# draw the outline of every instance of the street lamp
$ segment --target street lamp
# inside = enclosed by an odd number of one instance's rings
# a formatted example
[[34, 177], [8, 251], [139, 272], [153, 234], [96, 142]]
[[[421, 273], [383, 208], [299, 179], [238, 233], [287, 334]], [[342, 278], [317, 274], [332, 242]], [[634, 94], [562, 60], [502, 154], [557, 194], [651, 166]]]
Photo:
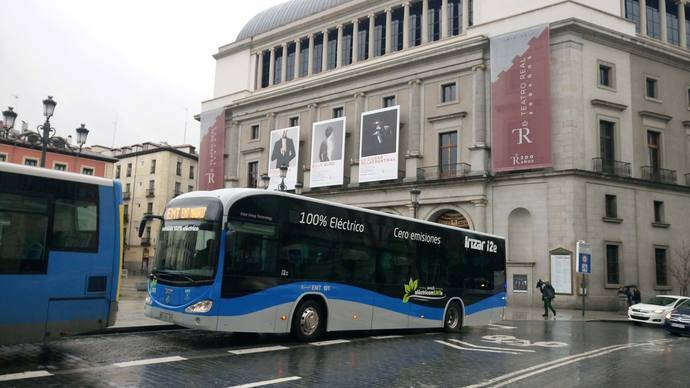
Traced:
[[13, 107], [8, 107], [8, 109], [7, 110], [2, 112], [3, 114], [3, 126], [2, 128], [4, 132], [4, 137], [9, 137], [10, 130], [14, 127], [15, 120], [17, 116], [17, 113], [13, 111]]
[[43, 101], [44, 111], [44, 115], [46, 119], [45, 123], [37, 128], [42, 131], [42, 140], [41, 138], [42, 147], [41, 152], [40, 167], [45, 167], [45, 162], [47, 147], [51, 137], [51, 132], [55, 132], [55, 128], [51, 128], [49, 120], [53, 115], [57, 103], [53, 100], [52, 96], [48, 96], [48, 98]]
[[288, 166], [284, 164], [283, 163], [280, 167], [280, 174], [281, 182], [278, 188], [282, 192], [286, 191], [285, 179], [287, 174], [288, 168]]
[[413, 218], [417, 219], [417, 214], [419, 206], [419, 196], [421, 192], [422, 191], [417, 188], [413, 188], [409, 191], [410, 193], [411, 201], [413, 208]]
[[79, 151], [78, 154], [80, 154], [83, 146], [85, 145], [89, 132], [89, 130], [84, 126], [86, 125], [82, 123], [80, 127], [76, 128], [77, 136], [77, 143], [79, 147]]
[[262, 174], [261, 176], [262, 188], [264, 189], [268, 189], [270, 182], [270, 178], [268, 174]]
[[295, 187], [295, 194], [300, 195], [302, 194], [303, 183], [299, 182], [296, 182]]

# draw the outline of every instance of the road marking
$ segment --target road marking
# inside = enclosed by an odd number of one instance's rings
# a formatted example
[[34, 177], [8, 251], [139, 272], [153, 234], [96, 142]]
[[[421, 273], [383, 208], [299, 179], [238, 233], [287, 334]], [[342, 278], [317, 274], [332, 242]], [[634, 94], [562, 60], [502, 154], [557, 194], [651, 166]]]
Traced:
[[399, 338], [403, 338], [403, 336], [401, 335], [388, 335], [386, 336], [371, 336], [370, 338], [378, 340], [390, 339]]
[[489, 324], [487, 325], [494, 328], [505, 329], [517, 329], [517, 327], [504, 325], [494, 324]]
[[640, 344], [622, 344], [609, 346], [570, 356], [565, 357], [549, 362], [506, 374], [480, 383], [467, 386], [464, 388], [477, 388], [489, 386], [495, 387], [499, 387], [556, 368], [567, 365], [571, 363], [586, 359], [597, 357], [602, 355], [636, 346], [648, 345], [652, 342]]
[[172, 357], [167, 357], [147, 359], [133, 361], [123, 362], [113, 364], [113, 366], [124, 368], [125, 367], [145, 365], [172, 362], [188, 360], [187, 359], [179, 356], [170, 356]]
[[504, 348], [496, 347], [482, 346], [476, 345], [458, 340], [456, 339], [450, 339], [450, 342], [451, 341], [462, 344], [463, 345], [475, 348], [485, 349], [496, 350], [502, 350], [518, 352], [528, 352], [533, 353], [536, 351], [534, 350], [524, 349]]
[[439, 340], [435, 340], [435, 342], [454, 348], [459, 350], [474, 351], [481, 352], [510, 354], [517, 355], [521, 353], [509, 351], [504, 351], [487, 349], [469, 348], [463, 347]]
[[349, 343], [351, 341], [342, 339], [335, 339], [337, 340], [332, 340], [315, 342], [311, 342], [310, 344], [316, 346], [327, 346], [332, 345], [345, 343]]
[[250, 388], [280, 383], [298, 380], [302, 378], [298, 376], [292, 376], [290, 377], [282, 378], [270, 380], [262, 381], [251, 383], [240, 385], [236, 385], [227, 388]]
[[288, 347], [282, 346], [270, 346], [268, 347], [264, 347], [244, 349], [233, 350], [229, 350], [228, 352], [236, 355], [240, 355], [267, 352], [290, 349]]
[[43, 370], [33, 371], [17, 373], [10, 374], [0, 375], [0, 381], [8, 381], [32, 378], [50, 376], [54, 374]]

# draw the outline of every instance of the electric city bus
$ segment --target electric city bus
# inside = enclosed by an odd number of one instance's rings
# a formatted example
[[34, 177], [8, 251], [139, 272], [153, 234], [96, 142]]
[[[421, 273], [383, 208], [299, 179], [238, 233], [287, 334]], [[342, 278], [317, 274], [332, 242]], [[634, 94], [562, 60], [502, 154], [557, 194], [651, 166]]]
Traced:
[[[421, 328], [442, 328], [457, 332], [465, 324], [484, 324], [501, 320], [506, 300], [505, 240], [499, 237], [291, 194], [252, 189], [221, 189], [213, 191], [187, 193], [175, 198], [167, 205], [162, 222], [145, 304], [145, 316], [191, 328], [218, 331], [268, 333], [292, 333], [300, 340], [311, 341], [327, 331]], [[150, 219], [144, 219], [139, 229], [140, 233]]]
[[121, 184], [112, 180], [47, 169], [0, 162], [0, 291], [0, 345], [52, 340], [68, 335], [98, 330], [114, 324], [118, 305], [118, 291], [121, 262]]

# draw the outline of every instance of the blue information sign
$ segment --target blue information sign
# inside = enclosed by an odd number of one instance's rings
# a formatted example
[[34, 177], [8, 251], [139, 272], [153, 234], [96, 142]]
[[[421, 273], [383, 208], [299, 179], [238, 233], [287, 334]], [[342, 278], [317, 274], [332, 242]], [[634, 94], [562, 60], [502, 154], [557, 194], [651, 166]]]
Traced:
[[578, 241], [576, 249], [577, 259], [577, 273], [583, 273], [590, 274], [591, 272], [592, 264], [591, 245], [583, 241]]

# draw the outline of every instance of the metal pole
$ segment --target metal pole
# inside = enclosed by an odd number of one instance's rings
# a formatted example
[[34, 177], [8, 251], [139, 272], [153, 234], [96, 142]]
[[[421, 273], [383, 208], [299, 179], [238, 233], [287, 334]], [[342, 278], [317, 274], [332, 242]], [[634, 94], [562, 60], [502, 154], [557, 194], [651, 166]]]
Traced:
[[50, 127], [49, 118], [47, 118], [45, 123], [44, 123], [42, 128], [43, 132], [42, 137], [42, 146], [40, 162], [40, 167], [45, 167], [45, 162], [46, 156], [47, 146], [49, 139], [50, 131]]
[[584, 272], [582, 275], [582, 286], [581, 284], [582, 290], [582, 301], [583, 305], [582, 310], [582, 315], [584, 318], [585, 314], [585, 303], [586, 297], [585, 299], [586, 290], [585, 285], [586, 287], [586, 282], [585, 278], [586, 276]]

